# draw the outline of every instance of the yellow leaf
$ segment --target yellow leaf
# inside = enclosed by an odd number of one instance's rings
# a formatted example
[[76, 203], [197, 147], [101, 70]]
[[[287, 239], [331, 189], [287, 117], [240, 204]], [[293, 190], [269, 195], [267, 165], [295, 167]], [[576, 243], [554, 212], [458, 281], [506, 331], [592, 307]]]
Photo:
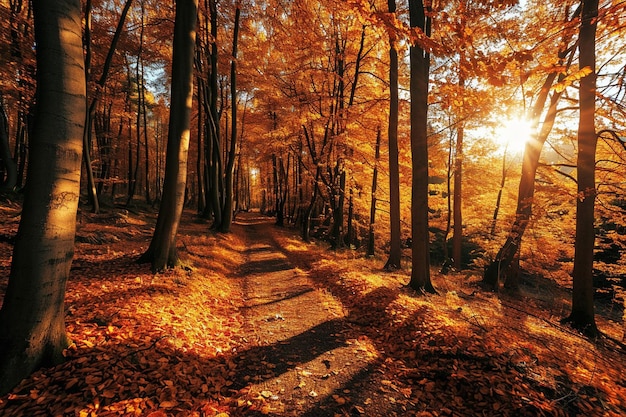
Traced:
[[562, 81], [554, 85], [553, 88], [557, 93], [562, 92], [566, 88], [571, 85], [576, 81], [581, 79], [592, 73], [591, 68], [587, 66], [566, 76]]

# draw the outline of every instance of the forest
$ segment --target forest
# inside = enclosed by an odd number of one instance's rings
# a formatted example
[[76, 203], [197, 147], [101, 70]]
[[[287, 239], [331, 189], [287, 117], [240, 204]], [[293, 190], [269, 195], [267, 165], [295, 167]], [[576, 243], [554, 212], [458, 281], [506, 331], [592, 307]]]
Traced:
[[622, 416], [626, 411], [626, 0], [407, 0], [174, 0], [0, 0], [0, 416], [475, 416]]

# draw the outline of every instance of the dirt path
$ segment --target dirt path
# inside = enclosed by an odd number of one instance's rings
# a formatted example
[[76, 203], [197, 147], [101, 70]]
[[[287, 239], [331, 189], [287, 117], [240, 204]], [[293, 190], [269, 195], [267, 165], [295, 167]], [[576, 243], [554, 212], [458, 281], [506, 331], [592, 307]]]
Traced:
[[[363, 372], [373, 360], [367, 346], [352, 337], [350, 328], [345, 320], [342, 305], [328, 293], [316, 288], [306, 270], [297, 268], [272, 237], [274, 227], [269, 219], [247, 213], [237, 218], [237, 225], [242, 228], [248, 248], [245, 254], [246, 261], [239, 271], [245, 304], [243, 308], [249, 345], [237, 367], [241, 383], [251, 381], [250, 397], [264, 402], [262, 413], [288, 415], [337, 416], [338, 409], [350, 407], [350, 390], [346, 388], [359, 372]], [[319, 404], [319, 398], [327, 398], [325, 403]], [[352, 410], [359, 414], [357, 406]]]

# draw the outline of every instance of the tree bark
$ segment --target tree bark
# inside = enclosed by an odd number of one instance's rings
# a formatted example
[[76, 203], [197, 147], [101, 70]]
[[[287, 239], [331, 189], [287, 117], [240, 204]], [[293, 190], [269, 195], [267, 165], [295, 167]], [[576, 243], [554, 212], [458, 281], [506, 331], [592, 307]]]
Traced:
[[[453, 203], [453, 227], [452, 250], [453, 266], [459, 271], [462, 267], [462, 247], [463, 229], [462, 225], [463, 221], [462, 212], [462, 194], [463, 160], [464, 125], [462, 121], [457, 130], [457, 138], [455, 147], [454, 166], [454, 179], [453, 190], [454, 194]], [[464, 81], [459, 80], [459, 84], [462, 90], [464, 87]], [[447, 242], [443, 243], [447, 246]]]
[[[427, 125], [430, 54], [420, 46], [416, 44], [410, 46], [410, 93], [411, 101], [410, 110], [411, 128], [412, 184], [412, 205], [411, 209], [412, 229], [412, 271], [409, 286], [416, 291], [435, 293], [430, 276], [430, 266], [428, 216], [428, 154]], [[430, 19], [426, 16], [422, 0], [409, 0], [410, 27], [417, 27], [423, 30], [425, 36], [430, 36]]]
[[579, 69], [590, 68], [592, 72], [580, 80], [579, 100], [580, 104], [579, 117], [577, 167], [578, 185], [575, 251], [573, 275], [572, 313], [564, 320], [590, 337], [594, 337], [598, 335], [594, 314], [593, 264], [595, 239], [594, 216], [594, 209], [596, 193], [595, 176], [595, 157], [597, 142], [597, 134], [595, 130], [595, 98], [596, 88], [595, 39], [598, 11], [598, 0], [582, 0], [582, 17], [579, 36]]
[[[389, 68], [390, 99], [389, 110], [388, 135], [389, 169], [390, 203], [390, 248], [389, 257], [384, 267], [386, 270], [401, 269], [401, 233], [400, 200], [399, 158], [398, 135], [399, 101], [398, 84], [398, 56], [396, 48], [396, 40], [394, 35], [390, 35], [389, 44], [389, 57], [390, 61]], [[389, 13], [396, 13], [396, 4], [395, 0], [388, 0], [388, 5]]]
[[373, 173], [371, 195], [370, 216], [370, 220], [368, 238], [367, 256], [371, 257], [375, 255], [375, 223], [376, 213], [377, 193], [378, 171], [378, 165], [380, 157], [381, 131], [380, 125], [377, 131], [377, 135], [375, 149], [375, 163]]
[[0, 395], [4, 395], [22, 379], [41, 366], [56, 364], [63, 360], [63, 350], [68, 343], [65, 327], [64, 295], [74, 250], [76, 215], [80, 191], [80, 176], [82, 152], [82, 137], [86, 112], [85, 74], [82, 41], [81, 3], [77, 0], [60, 0], [56, 1], [34, 0], [35, 34], [37, 45], [37, 66], [38, 102], [31, 144], [30, 162], [22, 215], [14, 249], [9, 282], [0, 315]]
[[176, 245], [176, 236], [184, 205], [186, 184], [190, 121], [193, 87], [193, 59], [195, 43], [197, 11], [197, 0], [177, 0], [176, 5], [176, 16], [174, 30], [172, 69], [171, 104], [163, 194], [154, 234], [149, 248], [138, 261], [151, 263], [153, 272], [176, 266], [179, 262]]
[[4, 179], [0, 174], [0, 189], [9, 190], [13, 190], [17, 184], [17, 166], [12, 157], [9, 142], [9, 134], [8, 121], [1, 96], [0, 99], [0, 161], [4, 169]]
[[240, 6], [236, 5], [233, 39], [232, 59], [231, 66], [231, 111], [232, 115], [231, 120], [231, 138], [226, 167], [225, 168], [224, 203], [222, 214], [222, 220], [219, 231], [226, 233], [230, 231], [231, 226], [233, 219], [233, 212], [234, 170], [236, 156], [237, 140], [237, 86], [236, 82], [237, 70], [237, 46], [239, 30], [240, 10]]

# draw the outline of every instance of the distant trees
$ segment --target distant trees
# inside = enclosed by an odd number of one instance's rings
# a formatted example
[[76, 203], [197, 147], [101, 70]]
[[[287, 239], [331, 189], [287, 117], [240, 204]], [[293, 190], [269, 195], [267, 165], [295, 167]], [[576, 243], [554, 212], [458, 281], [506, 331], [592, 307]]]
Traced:
[[5, 394], [23, 378], [39, 367], [59, 363], [68, 344], [65, 328], [64, 294], [73, 255], [76, 218], [79, 197], [83, 128], [86, 112], [85, 75], [82, 42], [81, 8], [79, 0], [34, 0], [33, 5], [37, 51], [37, 75], [38, 99], [30, 146], [29, 166], [22, 215], [14, 249], [8, 288], [0, 312], [0, 394]]

